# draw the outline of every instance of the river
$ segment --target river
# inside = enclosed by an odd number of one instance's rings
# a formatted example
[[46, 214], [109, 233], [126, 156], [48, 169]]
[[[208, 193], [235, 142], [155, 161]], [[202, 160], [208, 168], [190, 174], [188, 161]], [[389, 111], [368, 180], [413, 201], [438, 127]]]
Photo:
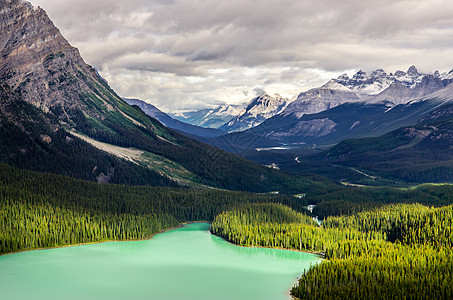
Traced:
[[300, 252], [272, 249], [239, 247], [209, 233], [209, 223], [193, 223], [180, 228], [158, 234], [149, 240], [129, 242], [113, 242], [25, 252], [0, 256], [0, 299], [107, 299], [200, 300], [253, 300], [285, 300], [290, 299], [289, 291], [298, 276], [311, 265], [320, 261], [317, 256]]

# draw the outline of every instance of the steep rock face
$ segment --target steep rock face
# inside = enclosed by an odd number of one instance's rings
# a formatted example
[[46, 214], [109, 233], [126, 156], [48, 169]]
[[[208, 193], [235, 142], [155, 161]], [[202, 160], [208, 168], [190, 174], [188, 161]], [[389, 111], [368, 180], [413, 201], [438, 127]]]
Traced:
[[385, 90], [381, 93], [373, 97], [371, 97], [365, 100], [367, 103], [371, 103], [386, 102], [393, 106], [394, 105], [403, 104], [407, 103], [412, 100], [418, 98], [431, 94], [445, 87], [444, 82], [440, 78], [433, 75], [425, 75], [417, 77], [417, 82], [410, 84], [409, 82], [397, 81], [393, 83]]
[[[81, 57], [78, 50], [69, 44], [42, 9], [33, 7], [30, 3], [22, 0], [1, 0], [0, 5], [0, 31], [7, 33], [0, 36], [0, 79], [12, 88], [14, 92], [20, 94], [22, 99], [56, 118], [59, 124], [109, 143], [115, 142], [123, 146], [130, 144], [126, 140], [132, 137], [141, 139], [143, 135], [155, 140], [161, 137], [169, 138], [170, 134], [166, 132], [161, 124], [126, 104], [108, 85], [106, 81], [99, 76], [95, 69], [85, 63]], [[131, 134], [138, 128], [147, 129], [135, 135]]]
[[21, 93], [24, 100], [46, 111], [62, 111], [58, 116], [63, 120], [71, 123], [72, 115], [65, 110], [72, 111], [79, 109], [89, 112], [81, 106], [79, 99], [81, 94], [88, 93], [91, 89], [90, 85], [100, 81], [94, 69], [87, 65], [80, 56], [78, 50], [70, 45], [41, 8], [35, 8], [27, 2], [18, 0], [2, 0], [1, 4], [0, 19], [0, 31], [5, 34], [0, 35], [0, 77], [4, 79], [9, 86]]
[[274, 116], [283, 111], [289, 101], [288, 99], [284, 98], [279, 95], [272, 97], [266, 94], [255, 97], [255, 98], [250, 101], [244, 111], [224, 125], [220, 129], [230, 132], [241, 131], [257, 126], [266, 120]]

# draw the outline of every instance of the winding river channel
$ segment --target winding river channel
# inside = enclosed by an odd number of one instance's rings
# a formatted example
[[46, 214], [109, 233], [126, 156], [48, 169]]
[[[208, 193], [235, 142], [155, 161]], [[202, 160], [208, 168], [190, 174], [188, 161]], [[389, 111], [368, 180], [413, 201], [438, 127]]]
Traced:
[[53, 249], [32, 251], [0, 256], [0, 299], [99, 299], [208, 300], [250, 300], [254, 299], [267, 300], [290, 300], [289, 291], [298, 276], [312, 264], [318, 263], [320, 259], [314, 255], [300, 252], [272, 249], [239, 247], [209, 233], [209, 223], [193, 223], [180, 228], [158, 234], [149, 240], [129, 242], [111, 242]]

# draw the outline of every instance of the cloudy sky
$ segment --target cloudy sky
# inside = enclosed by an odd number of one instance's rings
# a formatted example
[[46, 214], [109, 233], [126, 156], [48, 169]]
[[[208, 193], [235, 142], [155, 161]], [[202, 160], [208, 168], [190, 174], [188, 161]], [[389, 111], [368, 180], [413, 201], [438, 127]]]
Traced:
[[225, 103], [235, 104], [243, 102], [264, 90], [270, 94], [278, 93], [291, 98], [310, 88], [319, 86], [329, 79], [346, 72], [351, 76], [356, 69], [368, 71], [378, 68], [393, 72], [399, 69], [405, 70], [414, 63], [420, 71], [429, 72], [436, 70], [443, 72], [453, 68], [453, 0], [206, 0], [30, 0], [33, 4], [43, 7], [69, 42], [80, 50], [86, 62], [96, 67], [121, 96], [144, 99], [165, 111], [188, 110], [214, 106]]

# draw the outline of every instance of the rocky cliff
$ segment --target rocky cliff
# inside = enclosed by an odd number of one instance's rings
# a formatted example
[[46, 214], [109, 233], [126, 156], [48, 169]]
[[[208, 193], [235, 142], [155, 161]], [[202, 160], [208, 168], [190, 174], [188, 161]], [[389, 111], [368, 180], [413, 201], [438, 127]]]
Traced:
[[74, 123], [77, 112], [83, 112], [98, 118], [102, 116], [80, 101], [80, 97], [93, 91], [93, 87], [102, 96], [107, 97], [101, 92], [103, 83], [94, 69], [85, 63], [76, 48], [72, 47], [48, 17], [43, 9], [33, 7], [29, 2], [18, 0], [1, 0], [0, 29], [2, 33], [0, 37], [0, 77], [14, 90], [20, 92], [24, 100], [47, 112], [52, 110], [62, 122]]

